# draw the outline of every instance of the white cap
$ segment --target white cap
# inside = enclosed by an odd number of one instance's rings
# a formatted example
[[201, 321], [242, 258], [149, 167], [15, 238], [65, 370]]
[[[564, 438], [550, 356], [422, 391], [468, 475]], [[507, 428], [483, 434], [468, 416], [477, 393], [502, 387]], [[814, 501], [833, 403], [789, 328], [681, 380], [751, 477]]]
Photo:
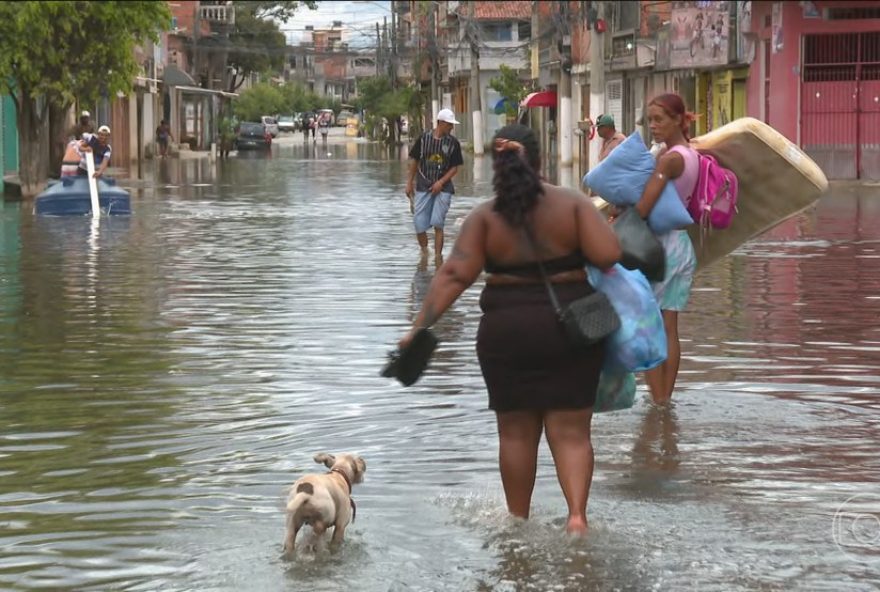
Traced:
[[86, 110], [85, 110], [81, 112], [81, 117], [90, 117], [90, 112]]
[[459, 124], [459, 121], [456, 120], [453, 111], [449, 109], [442, 109], [438, 112], [437, 119], [439, 121], [446, 122], [452, 124]]
[[104, 133], [111, 134], [110, 129], [108, 126], [104, 125], [103, 125], [99, 127], [98, 132], [99, 133]]

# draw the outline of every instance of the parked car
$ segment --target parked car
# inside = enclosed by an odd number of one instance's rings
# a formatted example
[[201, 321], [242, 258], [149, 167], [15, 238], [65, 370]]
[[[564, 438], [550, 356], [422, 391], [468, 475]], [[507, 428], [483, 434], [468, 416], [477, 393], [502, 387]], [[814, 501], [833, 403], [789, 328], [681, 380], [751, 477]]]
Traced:
[[292, 132], [296, 131], [296, 127], [295, 120], [293, 115], [283, 115], [278, 118], [278, 124], [279, 132]]
[[261, 122], [266, 128], [273, 138], [278, 136], [280, 132], [279, 127], [277, 121], [274, 117], [268, 116], [261, 116]]
[[268, 150], [271, 148], [272, 138], [271, 134], [263, 123], [251, 122], [243, 122], [239, 124], [234, 144], [236, 150]]
[[354, 114], [350, 111], [346, 110], [341, 110], [336, 118], [336, 126], [346, 126], [349, 118], [353, 117]]

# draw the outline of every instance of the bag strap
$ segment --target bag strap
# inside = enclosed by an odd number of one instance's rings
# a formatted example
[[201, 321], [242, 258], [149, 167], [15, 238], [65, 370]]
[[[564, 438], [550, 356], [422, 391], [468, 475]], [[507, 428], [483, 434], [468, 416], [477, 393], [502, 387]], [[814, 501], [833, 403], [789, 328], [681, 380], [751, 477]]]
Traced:
[[562, 310], [554, 289], [547, 275], [536, 246], [529, 222], [527, 220], [524, 225], [527, 238], [532, 249], [535, 255], [537, 264], [543, 281], [546, 287], [550, 299], [558, 318], [561, 320], [563, 316]]

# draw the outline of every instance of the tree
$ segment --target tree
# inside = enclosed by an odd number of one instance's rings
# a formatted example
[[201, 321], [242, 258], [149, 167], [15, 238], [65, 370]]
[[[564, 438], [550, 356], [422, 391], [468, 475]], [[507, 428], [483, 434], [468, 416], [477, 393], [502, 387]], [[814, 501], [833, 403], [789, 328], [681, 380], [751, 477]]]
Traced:
[[302, 5], [312, 10], [316, 8], [317, 2], [276, 2], [242, 1], [235, 3], [235, 25], [229, 39], [228, 64], [234, 72], [229, 81], [229, 92], [235, 92], [250, 74], [282, 69], [286, 54], [286, 40], [275, 20], [286, 23]]
[[385, 119], [388, 124], [388, 133], [385, 138], [389, 143], [395, 143], [397, 138], [397, 123], [402, 115], [408, 115], [411, 121], [418, 118], [424, 103], [424, 96], [416, 87], [404, 87], [393, 91], [389, 77], [379, 77], [364, 78], [358, 84], [358, 98], [354, 101], [357, 108], [367, 110], [368, 126], [375, 129], [379, 123], [376, 118]]
[[505, 111], [508, 116], [516, 116], [518, 111], [518, 107], [523, 98], [527, 95], [529, 91], [528, 86], [520, 79], [516, 70], [501, 63], [499, 70], [501, 75], [490, 80], [489, 87], [498, 92], [505, 101]]
[[274, 115], [285, 111], [285, 97], [281, 90], [275, 86], [267, 83], [261, 83], [242, 92], [233, 105], [236, 117], [240, 120], [258, 122], [263, 115]]
[[50, 111], [64, 111], [77, 98], [92, 102], [103, 96], [113, 96], [117, 91], [130, 92], [139, 67], [134, 55], [134, 47], [149, 40], [158, 41], [159, 31], [170, 27], [171, 15], [167, 3], [146, 1], [130, 2], [118, 1], [96, 2], [94, 1], [0, 2], [0, 93], [10, 93], [15, 104], [20, 140], [22, 195], [33, 196], [45, 186], [49, 156], [47, 120]]

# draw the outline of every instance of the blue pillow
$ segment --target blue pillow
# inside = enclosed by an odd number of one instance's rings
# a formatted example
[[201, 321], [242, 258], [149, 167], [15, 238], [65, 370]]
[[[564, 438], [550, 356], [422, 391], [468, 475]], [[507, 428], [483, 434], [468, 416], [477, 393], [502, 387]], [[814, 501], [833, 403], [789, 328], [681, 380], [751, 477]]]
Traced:
[[[614, 206], [631, 206], [636, 204], [640, 199], [645, 186], [655, 169], [656, 163], [638, 132], [634, 132], [584, 177], [584, 184]], [[669, 181], [666, 185], [659, 199], [650, 213], [647, 221], [649, 226], [655, 233], [660, 234], [692, 224], [693, 220], [679, 196], [673, 182]]]

